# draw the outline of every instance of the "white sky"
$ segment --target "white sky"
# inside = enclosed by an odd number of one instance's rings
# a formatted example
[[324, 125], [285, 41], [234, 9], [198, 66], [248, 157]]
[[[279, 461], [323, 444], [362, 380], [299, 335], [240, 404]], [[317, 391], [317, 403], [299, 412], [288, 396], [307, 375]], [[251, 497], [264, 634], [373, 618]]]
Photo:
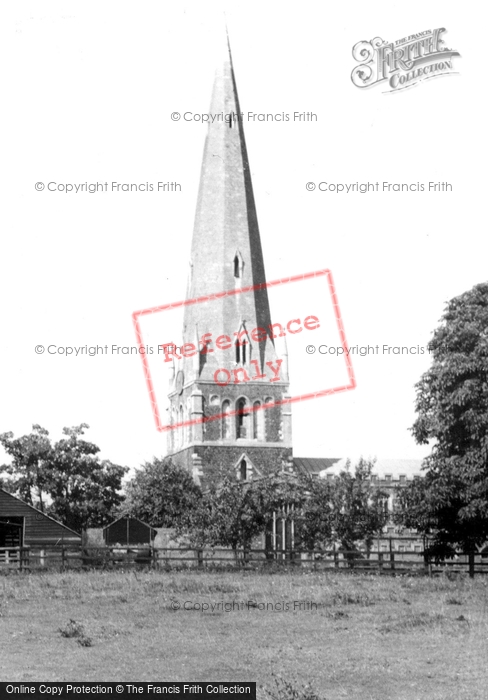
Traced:
[[[315, 112], [318, 122], [244, 123], [268, 280], [329, 268], [333, 274], [349, 345], [426, 346], [448, 300], [486, 279], [486, 174], [485, 77], [486, 9], [478, 2], [476, 17], [458, 2], [295, 3], [127, 2], [2, 2], [0, 48], [3, 67], [2, 222], [2, 310], [0, 431], [27, 432], [38, 422], [58, 438], [63, 426], [86, 422], [92, 427], [87, 436], [102, 447], [102, 456], [132, 468], [165, 451], [166, 435], [156, 432], [139, 356], [69, 357], [35, 353], [34, 346], [135, 345], [132, 312], [184, 298], [194, 214], [206, 127], [199, 123], [170, 120], [172, 111], [207, 113], [223, 29], [222, 10], [225, 6], [241, 106], [246, 113]], [[429, 365], [428, 355], [384, 356], [352, 357], [358, 387], [353, 391], [293, 406], [294, 453], [298, 456], [363, 456], [421, 458], [427, 450], [416, 445], [408, 429], [414, 421], [414, 384]], [[384, 94], [382, 86], [360, 91], [351, 82], [353, 44], [376, 36], [392, 41], [436, 27], [446, 27], [445, 43], [462, 54], [453, 64], [460, 75], [428, 81], [397, 94]], [[290, 351], [291, 393], [325, 388], [342, 371], [324, 356], [305, 354], [305, 343], [294, 339]], [[336, 194], [306, 191], [306, 182], [451, 182], [452, 193], [402, 193]], [[35, 191], [38, 181], [62, 183], [104, 182], [135, 183], [180, 182], [182, 192], [78, 193]], [[286, 321], [289, 314], [328, 313], [326, 291], [296, 284], [293, 295], [271, 295], [273, 319]], [[334, 333], [323, 328], [317, 344], [335, 344]]]

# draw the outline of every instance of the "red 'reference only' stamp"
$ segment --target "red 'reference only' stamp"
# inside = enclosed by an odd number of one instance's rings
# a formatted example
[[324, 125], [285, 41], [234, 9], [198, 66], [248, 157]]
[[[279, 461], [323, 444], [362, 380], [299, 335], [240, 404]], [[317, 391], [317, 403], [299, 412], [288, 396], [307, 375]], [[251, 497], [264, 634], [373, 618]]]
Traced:
[[[275, 407], [278, 403], [284, 405], [332, 395], [354, 389], [356, 384], [351, 357], [349, 353], [343, 322], [331, 270], [325, 269], [280, 279], [261, 284], [227, 290], [183, 301], [168, 303], [134, 312], [132, 316], [145, 379], [156, 428], [161, 432], [173, 430], [199, 423], [223, 419], [223, 414], [174, 422], [162, 421], [162, 406], [165, 396], [164, 382], [159, 381], [161, 365], [172, 368], [174, 373], [184, 363], [205, 363], [211, 356], [214, 361], [210, 376], [217, 387], [260, 381], [279, 382], [288, 379], [288, 367], [284, 367], [282, 356], [266, 362], [262, 357], [260, 362], [257, 355], [251, 356], [252, 347], [258, 348], [269, 339], [274, 343], [275, 339], [289, 339], [302, 345], [305, 355], [305, 345], [313, 340], [318, 332], [324, 332], [323, 315], [327, 312], [330, 318], [327, 333], [332, 333], [332, 323], [337, 334], [337, 346], [343, 348], [342, 365], [346, 373], [346, 380], [333, 385], [284, 397], [280, 400], [249, 407], [248, 411], [260, 410]], [[316, 309], [320, 301], [324, 306], [324, 313], [317, 311], [301, 315], [293, 314], [286, 323], [271, 323], [267, 326], [243, 327], [232, 333], [215, 332], [207, 328], [201, 330], [191, 342], [174, 343], [174, 337], [164, 337], [163, 333], [168, 332], [164, 325], [158, 330], [157, 355], [150, 358], [145, 350], [147, 337], [141, 325], [149, 318], [164, 318], [165, 312], [202, 304], [214, 304], [223, 298], [254, 293], [262, 289], [282, 289], [299, 282], [308, 282], [321, 279], [327, 285], [322, 299], [318, 299], [321, 294], [315, 294], [312, 301]], [[230, 411], [226, 415], [237, 415], [238, 411]], [[228, 361], [232, 352], [232, 362]]]

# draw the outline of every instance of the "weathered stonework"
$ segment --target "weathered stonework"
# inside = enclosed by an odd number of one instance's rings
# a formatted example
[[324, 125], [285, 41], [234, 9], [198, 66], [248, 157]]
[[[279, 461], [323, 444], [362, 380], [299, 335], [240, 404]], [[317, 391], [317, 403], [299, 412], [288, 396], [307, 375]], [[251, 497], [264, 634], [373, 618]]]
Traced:
[[[286, 344], [278, 354], [275, 338], [283, 336], [278, 324], [272, 325], [260, 237], [242, 121], [236, 117], [210, 122], [205, 146], [193, 237], [187, 300], [202, 300], [185, 306], [182, 339], [173, 353], [173, 373], [169, 394], [171, 423], [176, 428], [168, 433], [168, 451], [175, 462], [187, 468], [202, 485], [218, 481], [222, 474], [235, 472], [238, 478], [247, 479], [279, 469], [291, 469], [292, 459], [291, 405], [286, 403], [289, 387]], [[229, 50], [215, 80], [210, 113], [228, 115], [241, 113]]]

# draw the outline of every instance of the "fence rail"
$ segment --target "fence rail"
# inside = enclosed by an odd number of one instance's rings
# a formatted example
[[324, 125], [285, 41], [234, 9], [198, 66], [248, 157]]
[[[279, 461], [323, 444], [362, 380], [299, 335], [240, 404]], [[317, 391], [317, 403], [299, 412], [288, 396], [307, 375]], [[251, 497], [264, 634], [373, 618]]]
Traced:
[[218, 549], [201, 549], [186, 547], [174, 548], [156, 548], [148, 546], [119, 546], [103, 547], [81, 546], [56, 546], [48, 547], [0, 547], [0, 570], [5, 569], [31, 570], [49, 568], [58, 568], [62, 570], [94, 568], [107, 568], [112, 569], [132, 567], [136, 568], [149, 567], [156, 569], [188, 568], [259, 568], [274, 565], [292, 567], [307, 567], [316, 570], [341, 569], [389, 574], [404, 572], [425, 572], [431, 575], [445, 570], [474, 573], [488, 573], [488, 558], [480, 554], [471, 555], [459, 553], [452, 559], [438, 563], [432, 562], [423, 551], [396, 551], [392, 548], [387, 551], [372, 551], [368, 554], [358, 551], [345, 551], [337, 548], [325, 550], [277, 550], [255, 549], [244, 550]]

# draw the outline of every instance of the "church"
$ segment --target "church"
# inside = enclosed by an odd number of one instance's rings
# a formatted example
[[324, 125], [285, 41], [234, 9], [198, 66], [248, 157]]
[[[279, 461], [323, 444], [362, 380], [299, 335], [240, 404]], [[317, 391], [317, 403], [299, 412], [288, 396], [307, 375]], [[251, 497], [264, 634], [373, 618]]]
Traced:
[[192, 243], [187, 300], [210, 299], [185, 306], [182, 338], [183, 348], [198, 348], [194, 353], [185, 353], [173, 371], [169, 395], [170, 405], [170, 423], [176, 427], [168, 432], [168, 453], [176, 463], [188, 469], [202, 486], [217, 481], [222, 473], [233, 473], [238, 480], [246, 481], [280, 470], [293, 471], [291, 404], [286, 403], [289, 387], [286, 345], [278, 346], [279, 324], [273, 325], [266, 283], [265, 269], [242, 119], [231, 55], [229, 50], [215, 78], [210, 113], [222, 117], [209, 121], [203, 159]]
[[[229, 47], [215, 78], [201, 172], [191, 251], [190, 267], [179, 360], [173, 363], [168, 394], [170, 423], [174, 428], [168, 431], [167, 453], [175, 463], [187, 469], [204, 489], [227, 473], [242, 481], [249, 481], [278, 471], [316, 476], [336, 473], [346, 464], [342, 458], [302, 458], [293, 456], [291, 403], [286, 402], [289, 395], [289, 372], [286, 345], [280, 324], [274, 323], [269, 303], [261, 241], [243, 125], [230, 49]], [[410, 481], [412, 467], [409, 463], [407, 472]], [[396, 469], [403, 471], [401, 463]], [[419, 471], [420, 463], [413, 470]]]

